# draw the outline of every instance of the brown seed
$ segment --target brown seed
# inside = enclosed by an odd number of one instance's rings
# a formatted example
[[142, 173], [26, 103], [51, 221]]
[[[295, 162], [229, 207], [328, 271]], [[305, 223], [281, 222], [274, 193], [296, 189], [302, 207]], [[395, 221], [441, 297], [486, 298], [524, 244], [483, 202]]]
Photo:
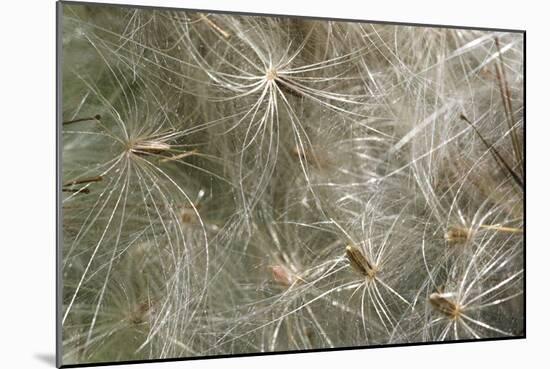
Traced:
[[357, 247], [350, 245], [346, 246], [346, 255], [349, 261], [352, 268], [357, 272], [363, 276], [373, 279], [375, 276], [377, 271], [375, 267], [369, 262], [363, 254]]
[[462, 227], [450, 226], [452, 227], [449, 227], [444, 237], [447, 242], [454, 243], [465, 243], [470, 239], [472, 235], [470, 229]]
[[171, 146], [168, 144], [160, 141], [148, 140], [143, 141], [139, 141], [135, 142], [129, 146], [129, 151], [137, 155], [151, 155], [160, 154], [171, 149]]
[[288, 269], [283, 266], [279, 265], [274, 265], [276, 266], [270, 266], [269, 268], [271, 271], [272, 277], [274, 281], [281, 285], [285, 287], [289, 287], [293, 284], [295, 279], [294, 278], [292, 274]]
[[89, 194], [90, 192], [91, 191], [87, 188], [74, 189], [66, 188], [62, 188], [62, 192], [77, 193], [85, 194]]
[[221, 35], [226, 39], [229, 39], [231, 35], [226, 31], [219, 26], [210, 19], [209, 20], [208, 15], [201, 15], [200, 19]]
[[101, 115], [98, 114], [92, 117], [80, 118], [72, 120], [67, 121], [63, 121], [62, 124], [65, 125], [81, 122], [90, 121], [97, 120], [95, 121], [100, 121], [101, 119]]
[[439, 293], [435, 292], [429, 296], [429, 300], [433, 308], [450, 318], [454, 320], [459, 318], [461, 314], [461, 310], [459, 306], [454, 302], [453, 302]]
[[160, 160], [160, 162], [164, 162], [173, 161], [185, 158], [186, 157], [191, 156], [197, 153], [198, 150], [196, 149], [193, 150], [184, 152], [185, 153], [180, 153], [180, 154], [165, 158]]
[[93, 176], [95, 177], [78, 178], [67, 182], [62, 186], [65, 187], [70, 186], [78, 184], [84, 184], [88, 183], [99, 182], [103, 180], [103, 177], [101, 176]]
[[128, 319], [132, 324], [136, 324], [136, 325], [144, 323], [148, 313], [149, 313], [153, 305], [153, 301], [145, 301], [138, 304], [137, 305], [135, 309], [130, 315]]

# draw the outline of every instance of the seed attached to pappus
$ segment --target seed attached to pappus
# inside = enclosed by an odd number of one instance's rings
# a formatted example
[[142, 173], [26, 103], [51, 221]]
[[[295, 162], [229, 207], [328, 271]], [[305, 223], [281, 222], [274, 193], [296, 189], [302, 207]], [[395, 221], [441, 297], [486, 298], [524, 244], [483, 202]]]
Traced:
[[91, 191], [87, 188], [72, 189], [70, 188], [62, 188], [62, 192], [74, 193], [89, 194], [90, 192]]
[[63, 192], [77, 193], [88, 194], [91, 192], [88, 188], [68, 188], [75, 185], [80, 184], [86, 184], [90, 183], [99, 182], [103, 180], [103, 176], [96, 176], [92, 177], [78, 178], [67, 182], [63, 184], [62, 191]]
[[199, 16], [201, 17], [199, 18], [206, 23], [209, 26], [223, 37], [226, 39], [229, 39], [231, 35], [210, 19], [209, 18], [207, 14]]
[[191, 206], [183, 206], [180, 213], [181, 215], [181, 221], [184, 223], [195, 223], [197, 220], [197, 215], [195, 211], [196, 211], [200, 210], [201, 206], [200, 204], [194, 204], [194, 208]]
[[195, 150], [188, 151], [169, 157], [161, 159], [160, 162], [162, 163], [166, 162], [179, 160], [193, 155], [197, 153], [198, 151], [197, 149], [193, 149]]
[[470, 229], [464, 227], [460, 227], [453, 226], [449, 227], [444, 237], [447, 242], [452, 243], [465, 243], [471, 239], [472, 235], [472, 233]]
[[[447, 242], [452, 243], [465, 243], [472, 239], [474, 232], [470, 229], [464, 227], [460, 227], [452, 226], [447, 231], [444, 237]], [[487, 225], [483, 224], [478, 227], [481, 229], [491, 230], [504, 233], [519, 234], [523, 233], [523, 229], [519, 228], [511, 227], [507, 227], [499, 225]]]
[[134, 142], [128, 146], [128, 151], [137, 155], [157, 155], [170, 150], [172, 145], [159, 141], [149, 140], [140, 141]]
[[138, 325], [144, 323], [147, 317], [150, 313], [153, 307], [154, 303], [153, 301], [145, 301], [138, 304], [137, 305], [134, 311], [130, 313], [130, 315], [128, 318], [129, 322], [133, 324]]
[[348, 245], [346, 248], [346, 255], [349, 261], [352, 268], [361, 275], [370, 279], [374, 279], [377, 272], [376, 268], [372, 265], [358, 248], [352, 245]]
[[65, 125], [81, 122], [90, 121], [100, 121], [101, 119], [101, 115], [98, 114], [92, 117], [80, 118], [67, 121], [63, 121], [62, 124]]
[[459, 318], [462, 312], [460, 306], [456, 303], [450, 300], [442, 294], [435, 292], [429, 296], [429, 300], [433, 308], [445, 315], [451, 319], [455, 320]]
[[271, 67], [266, 73], [266, 80], [274, 82], [279, 89], [285, 94], [289, 94], [299, 98], [303, 98], [302, 93], [295, 89], [290, 87], [292, 84], [292, 82], [278, 74], [277, 70]]
[[296, 280], [292, 273], [285, 267], [281, 265], [276, 265], [268, 267], [271, 271], [271, 275], [273, 280], [278, 284], [284, 287], [288, 287], [292, 285]]
[[62, 187], [66, 187], [78, 184], [84, 184], [88, 183], [99, 182], [103, 180], [103, 176], [95, 176], [91, 177], [79, 178], [66, 182]]

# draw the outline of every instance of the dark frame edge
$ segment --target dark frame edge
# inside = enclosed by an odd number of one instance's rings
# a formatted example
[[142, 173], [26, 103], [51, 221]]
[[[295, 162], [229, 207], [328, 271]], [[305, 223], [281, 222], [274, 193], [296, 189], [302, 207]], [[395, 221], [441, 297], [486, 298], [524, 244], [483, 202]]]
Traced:
[[62, 274], [60, 270], [62, 255], [62, 234], [61, 230], [62, 224], [61, 190], [62, 173], [61, 168], [61, 159], [62, 153], [61, 142], [62, 103], [62, 20], [63, 2], [57, 1], [55, 9], [56, 15], [56, 48], [55, 52], [56, 56], [55, 84], [56, 108], [56, 137], [55, 141], [56, 145], [56, 161], [55, 165], [56, 169], [56, 264], [56, 298], [55, 302], [56, 326], [55, 364], [59, 369], [62, 365], [62, 324], [61, 320], [62, 314], [62, 293], [63, 289], [62, 282]]
[[298, 15], [274, 13], [258, 13], [242, 11], [234, 11], [210, 9], [206, 9], [149, 5], [140, 5], [123, 3], [119, 4], [115, 3], [72, 0], [58, 0], [59, 3], [70, 5], [81, 5], [100, 6], [121, 7], [148, 10], [183, 11], [200, 12], [205, 12], [214, 14], [246, 16], [269, 17], [284, 17], [299, 18], [313, 20], [322, 20], [327, 21], [365, 23], [393, 25], [401, 26], [424, 27], [471, 30], [517, 33], [525, 33], [525, 30], [519, 29], [494, 28], [488, 27], [467, 26], [424, 23], [405, 22], [393, 21], [384, 21], [368, 19], [356, 19]]
[[232, 358], [245, 357], [265, 357], [281, 355], [306, 354], [315, 354], [325, 352], [332, 352], [379, 349], [393, 348], [397, 347], [412, 348], [422, 346], [464, 344], [472, 343], [477, 344], [489, 342], [523, 340], [527, 337], [524, 334], [516, 336], [475, 339], [469, 339], [449, 341], [427, 342], [421, 342], [377, 345], [367, 346], [338, 347], [330, 348], [323, 348], [308, 350], [277, 351], [271, 352], [245, 353], [208, 356], [186, 357], [140, 360], [114, 361], [89, 363], [69, 364], [60, 366], [60, 368], [74, 368], [95, 367], [112, 366], [161, 363], [172, 362], [185, 362], [199, 360], [211, 360]]
[[523, 137], [523, 158], [524, 162], [523, 169], [524, 186], [523, 211], [524, 226], [523, 239], [523, 305], [524, 321], [523, 334], [526, 339], [527, 337], [527, 276], [526, 272], [527, 270], [526, 266], [527, 254], [527, 202], [527, 148], [527, 98], [526, 94], [527, 86], [526, 82], [527, 78], [527, 51], [526, 47], [527, 39], [527, 32], [525, 29], [523, 32], [523, 130], [524, 128]]

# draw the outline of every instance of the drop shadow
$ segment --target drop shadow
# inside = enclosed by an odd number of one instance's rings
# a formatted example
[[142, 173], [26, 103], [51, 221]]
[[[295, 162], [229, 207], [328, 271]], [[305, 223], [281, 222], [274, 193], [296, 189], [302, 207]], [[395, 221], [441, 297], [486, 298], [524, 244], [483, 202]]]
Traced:
[[55, 354], [47, 353], [38, 353], [33, 356], [36, 358], [36, 359], [42, 362], [52, 366], [52, 367], [56, 367], [56, 359]]

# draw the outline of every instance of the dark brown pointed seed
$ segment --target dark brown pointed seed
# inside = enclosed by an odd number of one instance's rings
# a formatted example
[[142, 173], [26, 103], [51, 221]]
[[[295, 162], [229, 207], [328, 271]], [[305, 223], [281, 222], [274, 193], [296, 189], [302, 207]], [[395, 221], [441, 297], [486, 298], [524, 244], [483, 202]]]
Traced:
[[74, 123], [87, 121], [91, 121], [95, 120], [96, 121], [100, 121], [101, 119], [101, 115], [98, 114], [92, 117], [80, 118], [72, 120], [62, 122], [63, 125], [66, 125]]
[[495, 42], [499, 56], [499, 63], [495, 64], [495, 69], [502, 100], [506, 115], [508, 127], [511, 133], [510, 135], [516, 159], [520, 167], [521, 172], [523, 172], [524, 161], [520, 146], [518, 135], [513, 123], [513, 113], [511, 95], [507, 80], [502, 53], [498, 37], [495, 37]]
[[493, 146], [493, 145], [489, 144], [481, 134], [470, 120], [463, 114], [460, 115], [461, 120], [465, 121], [473, 130], [490, 152], [494, 159], [501, 168], [510, 175], [516, 184], [522, 189], [524, 188], [524, 184], [522, 179], [519, 176], [510, 166]]
[[452, 319], [456, 319], [461, 315], [461, 311], [458, 305], [447, 298], [442, 296], [440, 293], [434, 292], [429, 297], [429, 301], [433, 308]]
[[70, 186], [78, 184], [83, 184], [88, 183], [99, 182], [103, 180], [103, 177], [101, 176], [93, 176], [95, 177], [90, 177], [80, 178], [74, 179], [65, 183], [63, 186], [64, 187]]
[[285, 267], [281, 265], [276, 265], [268, 267], [271, 271], [272, 279], [277, 283], [282, 286], [287, 287], [291, 286], [294, 283], [295, 279], [290, 271]]
[[208, 17], [208, 15], [201, 15], [200, 19], [203, 21], [214, 30], [224, 37], [225, 39], [229, 39], [231, 35], [230, 34], [230, 33], [223, 29], [217, 24]]
[[447, 231], [444, 237], [447, 242], [456, 243], [464, 243], [468, 241], [471, 237], [471, 232], [468, 228], [452, 226], [447, 229]]
[[135, 142], [129, 147], [129, 151], [134, 154], [142, 156], [151, 155], [158, 155], [170, 150], [172, 145], [160, 141], [150, 140], [141, 141]]
[[67, 188], [63, 188], [62, 191], [63, 192], [77, 193], [88, 194], [90, 193], [90, 190], [88, 188], [72, 189]]
[[376, 271], [375, 269], [365, 257], [361, 251], [356, 247], [349, 244], [346, 248], [346, 255], [350, 263], [350, 266], [357, 272], [363, 276], [371, 278], [374, 278]]

